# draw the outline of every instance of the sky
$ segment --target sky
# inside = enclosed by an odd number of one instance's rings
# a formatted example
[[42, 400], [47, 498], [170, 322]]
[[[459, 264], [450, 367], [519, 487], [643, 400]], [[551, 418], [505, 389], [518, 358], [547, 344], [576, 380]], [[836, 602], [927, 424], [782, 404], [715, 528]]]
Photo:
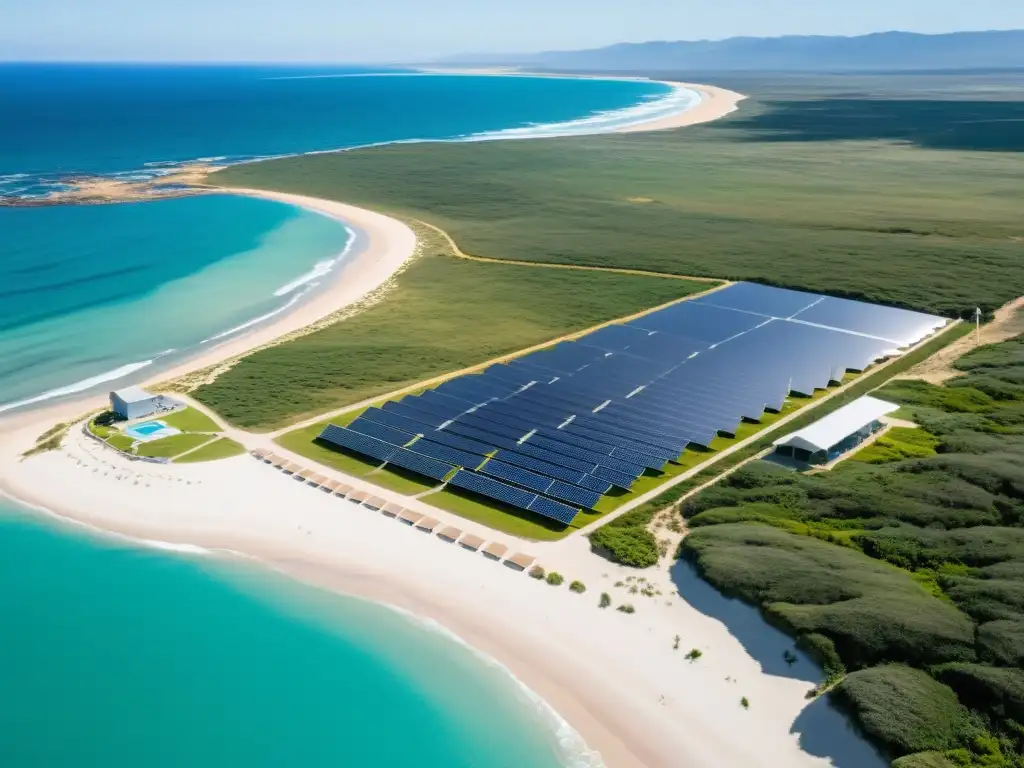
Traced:
[[719, 39], [738, 35], [827, 34], [855, 35], [896, 29], [929, 33], [985, 29], [1024, 29], [1024, 0], [717, 0], [415, 0], [90, 0], [0, 0], [0, 60], [256, 61], [418, 63], [453, 54], [527, 52], [589, 48], [615, 43], [657, 40]]

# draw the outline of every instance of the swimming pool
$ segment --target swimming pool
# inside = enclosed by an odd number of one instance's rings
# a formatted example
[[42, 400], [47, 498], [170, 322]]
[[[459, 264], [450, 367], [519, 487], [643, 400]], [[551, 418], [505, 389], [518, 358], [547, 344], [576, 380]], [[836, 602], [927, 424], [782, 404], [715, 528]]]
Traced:
[[169, 426], [163, 421], [147, 421], [124, 430], [124, 434], [138, 441], [146, 442], [171, 436], [180, 433], [180, 430]]

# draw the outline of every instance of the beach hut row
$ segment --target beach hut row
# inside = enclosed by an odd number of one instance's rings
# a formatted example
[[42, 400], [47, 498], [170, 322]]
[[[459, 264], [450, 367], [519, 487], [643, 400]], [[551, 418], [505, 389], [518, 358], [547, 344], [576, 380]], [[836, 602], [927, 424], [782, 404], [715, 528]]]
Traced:
[[422, 532], [434, 535], [447, 542], [455, 544], [466, 550], [480, 552], [489, 559], [502, 562], [512, 570], [525, 571], [535, 563], [535, 558], [531, 555], [519, 552], [507, 556], [509, 551], [507, 545], [497, 542], [488, 542], [483, 538], [450, 525], [444, 525], [437, 519], [387, 500], [310, 470], [285, 457], [264, 450], [254, 450], [250, 453], [258, 460], [274, 467], [304, 484], [357, 505], [380, 513]]

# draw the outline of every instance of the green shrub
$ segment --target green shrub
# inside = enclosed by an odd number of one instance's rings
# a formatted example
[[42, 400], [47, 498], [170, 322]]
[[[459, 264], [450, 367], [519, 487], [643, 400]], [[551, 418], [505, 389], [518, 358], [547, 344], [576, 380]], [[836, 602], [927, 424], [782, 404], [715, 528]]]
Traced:
[[699, 572], [721, 591], [763, 607], [770, 621], [798, 636], [817, 635], [828, 639], [845, 666], [855, 668], [890, 661], [924, 664], [973, 660], [973, 626], [969, 619], [953, 606], [932, 596], [907, 575], [855, 551], [768, 527], [743, 523], [699, 528], [683, 539], [683, 553], [696, 564]]
[[612, 601], [610, 595], [606, 592], [602, 592], [599, 602], [599, 608], [606, 608], [610, 606]]
[[576, 580], [570, 584], [569, 589], [574, 592], [583, 594], [586, 590], [586, 587], [582, 581]]
[[685, 658], [690, 661], [695, 661], [702, 657], [703, 654], [702, 651], [696, 648], [692, 648], [685, 656]]
[[896, 760], [891, 764], [891, 768], [958, 768], [962, 768], [962, 764], [956, 764], [947, 759], [942, 753], [936, 752], [922, 752], [900, 758]]
[[560, 574], [556, 572], [549, 572], [546, 577], [546, 580], [549, 585], [556, 586], [560, 586], [564, 581], [564, 577]]
[[647, 528], [656, 512], [660, 507], [652, 502], [638, 509], [627, 513], [599, 528], [590, 535], [591, 546], [595, 551], [607, 553], [608, 557], [614, 562], [637, 568], [645, 568], [657, 564], [659, 555], [657, 539]]
[[742, 697], [740, 701], [741, 707], [745, 709], [749, 709], [750, 705], [748, 698], [744, 696], [745, 697]]
[[545, 572], [544, 568], [538, 565], [534, 565], [529, 571], [529, 576], [534, 579], [539, 580], [543, 580], [545, 577]]
[[618, 606], [616, 610], [623, 613], [630, 614], [635, 613], [635, 609], [633, 605], [626, 603]]
[[866, 732], [891, 755], [900, 756], [925, 751], [941, 751], [953, 749], [968, 742], [975, 730], [968, 713], [953, 691], [924, 672], [903, 665], [887, 665], [851, 673], [832, 691], [836, 701], [853, 712]]

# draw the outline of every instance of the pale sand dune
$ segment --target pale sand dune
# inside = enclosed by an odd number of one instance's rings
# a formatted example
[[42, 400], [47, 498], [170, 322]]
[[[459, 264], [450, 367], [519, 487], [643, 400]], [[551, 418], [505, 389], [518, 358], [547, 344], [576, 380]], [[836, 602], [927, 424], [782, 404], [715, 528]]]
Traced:
[[[767, 651], [750, 645], [760, 620], [752, 615], [735, 638], [724, 625], [677, 597], [663, 571], [646, 572], [664, 594], [656, 598], [630, 594], [612, 585], [632, 572], [596, 558], [580, 536], [549, 544], [523, 542], [430, 509], [443, 522], [536, 556], [542, 565], [588, 585], [584, 596], [540, 583], [495, 562], [301, 483], [248, 456], [203, 465], [148, 465], [125, 461], [73, 428], [61, 450], [17, 462], [16, 457], [47, 424], [37, 421], [0, 437], [0, 488], [14, 496], [94, 526], [143, 539], [237, 551], [255, 556], [298, 578], [346, 593], [394, 605], [436, 622], [501, 663], [554, 707], [612, 767], [719, 768], [821, 768], [830, 762], [803, 752], [792, 729], [809, 703], [803, 698], [817, 672], [803, 661], [796, 673], [778, 670], [786, 640], [763, 625]], [[814, 704], [815, 735], [825, 743], [840, 744], [846, 725], [836, 714]], [[633, 616], [596, 607], [601, 591], [611, 592], [616, 605], [628, 601], [637, 607]], [[860, 760], [843, 768], [881, 768], [885, 763]], [[690, 648], [702, 649], [704, 656], [694, 664], [683, 658]], [[693, 594], [691, 599], [704, 608], [711, 590]], [[415, 509], [415, 500], [374, 491]], [[749, 712], [739, 705], [745, 695], [752, 702]], [[347, 479], [355, 487], [368, 487], [363, 480]], [[682, 638], [678, 651], [671, 646], [677, 633]]]

